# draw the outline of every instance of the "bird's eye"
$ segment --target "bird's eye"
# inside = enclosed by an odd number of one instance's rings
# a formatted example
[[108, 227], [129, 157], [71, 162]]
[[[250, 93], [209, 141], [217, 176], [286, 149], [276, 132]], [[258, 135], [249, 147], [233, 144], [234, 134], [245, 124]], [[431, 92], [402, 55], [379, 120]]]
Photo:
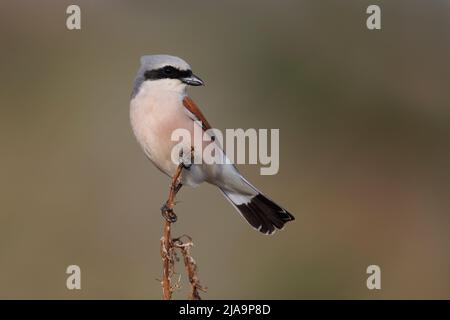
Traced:
[[163, 68], [163, 72], [166, 76], [170, 76], [175, 74], [175, 70], [174, 68], [170, 66], [167, 66]]

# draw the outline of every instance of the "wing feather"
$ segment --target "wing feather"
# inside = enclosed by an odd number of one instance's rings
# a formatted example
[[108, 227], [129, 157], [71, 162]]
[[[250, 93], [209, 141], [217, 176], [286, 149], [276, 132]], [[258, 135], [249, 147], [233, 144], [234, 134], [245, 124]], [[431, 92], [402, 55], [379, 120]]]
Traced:
[[205, 131], [212, 128], [199, 108], [192, 99], [187, 96], [186, 95], [183, 99], [183, 104], [185, 108], [189, 111], [192, 116], [193, 114], [193, 120], [197, 120], [202, 122], [202, 126]]

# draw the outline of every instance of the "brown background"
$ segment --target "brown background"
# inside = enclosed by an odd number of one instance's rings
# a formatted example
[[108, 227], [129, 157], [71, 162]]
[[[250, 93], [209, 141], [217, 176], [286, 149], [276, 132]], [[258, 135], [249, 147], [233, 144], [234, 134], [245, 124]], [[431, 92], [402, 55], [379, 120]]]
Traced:
[[[201, 281], [210, 288], [205, 298], [345, 298], [450, 298], [450, 181], [449, 177], [450, 73], [450, 4], [446, 1], [255, 1], [237, 1], [76, 1], [82, 8], [82, 31], [67, 31], [65, 25], [67, 1], [1, 1], [0, 10], [0, 298], [115, 298], [160, 299], [161, 260], [158, 253], [162, 224], [159, 208], [167, 194], [168, 179], [148, 163], [133, 137], [128, 120], [129, 96], [141, 54], [168, 53], [184, 57], [207, 83], [206, 87], [190, 89], [190, 93], [216, 128], [280, 128], [281, 148], [279, 175], [260, 176], [258, 166], [239, 166], [252, 182], [296, 215], [297, 220], [275, 236], [265, 237], [250, 229], [215, 188], [207, 185], [181, 192], [175, 233], [188, 233], [195, 238], [193, 253], [199, 265]], [[382, 31], [368, 31], [365, 25], [367, 5], [376, 3], [382, 6]], [[365, 269], [370, 263], [382, 266], [382, 291], [367, 291]], [[82, 268], [82, 291], [67, 291], [65, 268], [72, 263]], [[184, 288], [175, 298], [186, 297]]]

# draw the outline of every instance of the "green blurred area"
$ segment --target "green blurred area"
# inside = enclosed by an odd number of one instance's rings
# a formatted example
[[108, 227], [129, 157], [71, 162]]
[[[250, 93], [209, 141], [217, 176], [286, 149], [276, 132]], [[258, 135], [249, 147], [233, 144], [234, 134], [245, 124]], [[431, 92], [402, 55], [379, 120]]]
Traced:
[[[448, 1], [255, 1], [77, 1], [82, 11], [82, 31], [67, 31], [65, 24], [68, 1], [1, 1], [0, 6], [0, 298], [47, 299], [103, 298], [160, 299], [161, 260], [158, 249], [163, 227], [159, 209], [167, 194], [169, 180], [147, 161], [131, 133], [128, 113], [129, 97], [141, 54], [169, 53], [186, 59], [207, 86], [189, 89], [211, 124], [218, 128], [280, 128], [280, 173], [274, 176], [260, 176], [258, 166], [239, 166], [249, 180], [295, 215], [297, 220], [270, 238], [251, 230], [215, 188], [207, 185], [181, 191], [176, 209], [179, 219], [173, 233], [192, 235], [195, 243], [192, 253], [198, 263], [201, 282], [209, 288], [205, 298], [214, 299], [335, 299], [450, 298], [450, 181], [449, 176], [450, 88], [450, 6]], [[382, 31], [369, 31], [366, 27], [366, 6], [377, 3], [382, 7]], [[67, 291], [65, 268], [72, 263], [82, 267], [82, 291]], [[366, 267], [374, 263], [382, 269], [382, 290], [376, 292], [366, 289]], [[183, 288], [174, 298], [185, 298], [187, 284], [183, 279]]]

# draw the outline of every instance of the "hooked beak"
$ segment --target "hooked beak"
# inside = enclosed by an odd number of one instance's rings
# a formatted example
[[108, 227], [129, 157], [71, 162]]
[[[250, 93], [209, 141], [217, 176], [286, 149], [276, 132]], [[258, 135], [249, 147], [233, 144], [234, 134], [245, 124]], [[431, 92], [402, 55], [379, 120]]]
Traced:
[[188, 85], [195, 86], [200, 86], [204, 85], [204, 83], [200, 78], [193, 74], [189, 77], [186, 77], [181, 79], [182, 82]]

